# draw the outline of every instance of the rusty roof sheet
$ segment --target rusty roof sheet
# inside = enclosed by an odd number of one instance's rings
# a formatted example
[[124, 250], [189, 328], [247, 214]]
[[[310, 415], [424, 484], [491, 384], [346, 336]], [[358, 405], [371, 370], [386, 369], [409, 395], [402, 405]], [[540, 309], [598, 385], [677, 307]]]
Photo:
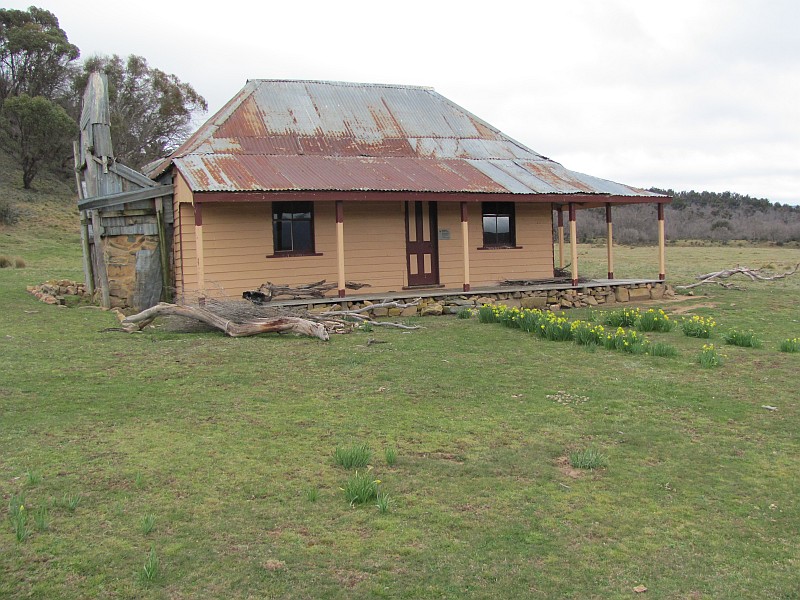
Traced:
[[150, 176], [157, 177], [174, 163], [193, 191], [263, 191], [306, 190], [453, 192], [528, 194], [592, 194], [626, 196], [658, 196], [650, 192], [571, 171], [528, 148], [427, 87], [309, 81], [253, 80], [166, 160], [152, 168]]

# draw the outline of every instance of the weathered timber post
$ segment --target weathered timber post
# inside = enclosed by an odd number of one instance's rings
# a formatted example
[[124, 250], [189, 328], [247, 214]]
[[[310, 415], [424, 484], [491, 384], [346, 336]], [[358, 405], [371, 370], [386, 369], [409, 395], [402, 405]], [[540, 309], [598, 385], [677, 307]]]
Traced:
[[659, 248], [659, 279], [663, 281], [666, 279], [665, 259], [665, 230], [664, 207], [663, 203], [659, 202], [657, 206], [658, 224]]
[[564, 256], [565, 237], [564, 234], [564, 224], [563, 205], [559, 205], [557, 215], [559, 253], [559, 268], [563, 269], [565, 265]]
[[336, 230], [337, 250], [337, 272], [338, 296], [343, 299], [346, 295], [346, 279], [345, 270], [344, 247], [344, 220], [343, 201], [337, 200], [335, 204]]
[[570, 202], [568, 206], [569, 210], [570, 241], [571, 245], [571, 259], [572, 263], [571, 268], [571, 281], [573, 286], [577, 285], [579, 277], [578, 268], [577, 230], [576, 223], [576, 212], [575, 203]]
[[468, 206], [466, 202], [460, 202], [461, 216], [462, 242], [464, 267], [463, 290], [465, 292], [470, 292], [470, 260], [469, 255]]
[[612, 218], [611, 203], [606, 203], [605, 209], [607, 228], [607, 261], [608, 265], [607, 272], [608, 279], [614, 279], [613, 241], [613, 229]]

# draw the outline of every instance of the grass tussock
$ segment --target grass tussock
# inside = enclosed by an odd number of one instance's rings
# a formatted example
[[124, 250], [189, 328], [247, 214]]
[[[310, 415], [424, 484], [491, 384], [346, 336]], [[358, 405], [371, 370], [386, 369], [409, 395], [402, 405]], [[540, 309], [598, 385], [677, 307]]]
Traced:
[[335, 464], [346, 469], [356, 469], [366, 467], [369, 463], [372, 456], [372, 452], [368, 444], [364, 443], [360, 444], [355, 444], [347, 447], [339, 446], [334, 450], [333, 456]]
[[570, 465], [574, 468], [590, 470], [608, 467], [609, 461], [605, 454], [592, 447], [570, 453], [569, 458]]

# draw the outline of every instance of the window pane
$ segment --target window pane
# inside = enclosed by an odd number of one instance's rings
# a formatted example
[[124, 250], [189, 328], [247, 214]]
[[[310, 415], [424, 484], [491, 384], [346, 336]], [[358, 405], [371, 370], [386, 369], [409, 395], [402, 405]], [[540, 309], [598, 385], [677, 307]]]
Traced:
[[311, 221], [295, 221], [293, 224], [293, 250], [296, 252], [310, 252], [313, 250]]
[[510, 216], [497, 216], [497, 222], [496, 231], [500, 234], [508, 234], [510, 231]]
[[491, 234], [496, 233], [497, 229], [497, 221], [496, 217], [492, 216], [483, 216], [483, 228], [484, 234]]

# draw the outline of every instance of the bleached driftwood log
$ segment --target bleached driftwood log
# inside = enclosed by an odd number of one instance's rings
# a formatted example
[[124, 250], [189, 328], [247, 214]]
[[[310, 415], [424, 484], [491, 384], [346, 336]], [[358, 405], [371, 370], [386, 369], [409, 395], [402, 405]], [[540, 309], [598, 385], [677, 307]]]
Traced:
[[317, 338], [323, 340], [329, 340], [329, 335], [326, 327], [322, 324], [298, 317], [284, 316], [254, 320], [243, 323], [236, 323], [200, 307], [181, 306], [167, 303], [160, 303], [137, 314], [126, 317], [121, 323], [124, 330], [130, 332], [139, 331], [160, 316], [174, 315], [197, 320], [223, 331], [227, 335], [231, 337], [243, 337], [276, 332], [290, 332]]
[[763, 273], [763, 269], [751, 269], [747, 267], [737, 266], [734, 268], [703, 274], [697, 276], [698, 282], [691, 284], [679, 286], [675, 286], [676, 289], [689, 289], [706, 284], [717, 284], [723, 287], [728, 288], [733, 287], [733, 283], [718, 281], [721, 279], [727, 279], [734, 275], [739, 274], [749, 277], [753, 281], [769, 281], [781, 279], [792, 275], [796, 273], [800, 267], [800, 262], [790, 270], [784, 273], [774, 274], [767, 274]]
[[[257, 290], [243, 293], [243, 297], [249, 300], [259, 302], [269, 302], [277, 298], [286, 299], [304, 299], [323, 298], [326, 293], [336, 288], [337, 283], [326, 283], [326, 280], [318, 281], [300, 285], [294, 287], [284, 284], [275, 284], [269, 281], [261, 285]], [[345, 289], [357, 290], [366, 287], [371, 287], [369, 284], [349, 281], [345, 283]]]

